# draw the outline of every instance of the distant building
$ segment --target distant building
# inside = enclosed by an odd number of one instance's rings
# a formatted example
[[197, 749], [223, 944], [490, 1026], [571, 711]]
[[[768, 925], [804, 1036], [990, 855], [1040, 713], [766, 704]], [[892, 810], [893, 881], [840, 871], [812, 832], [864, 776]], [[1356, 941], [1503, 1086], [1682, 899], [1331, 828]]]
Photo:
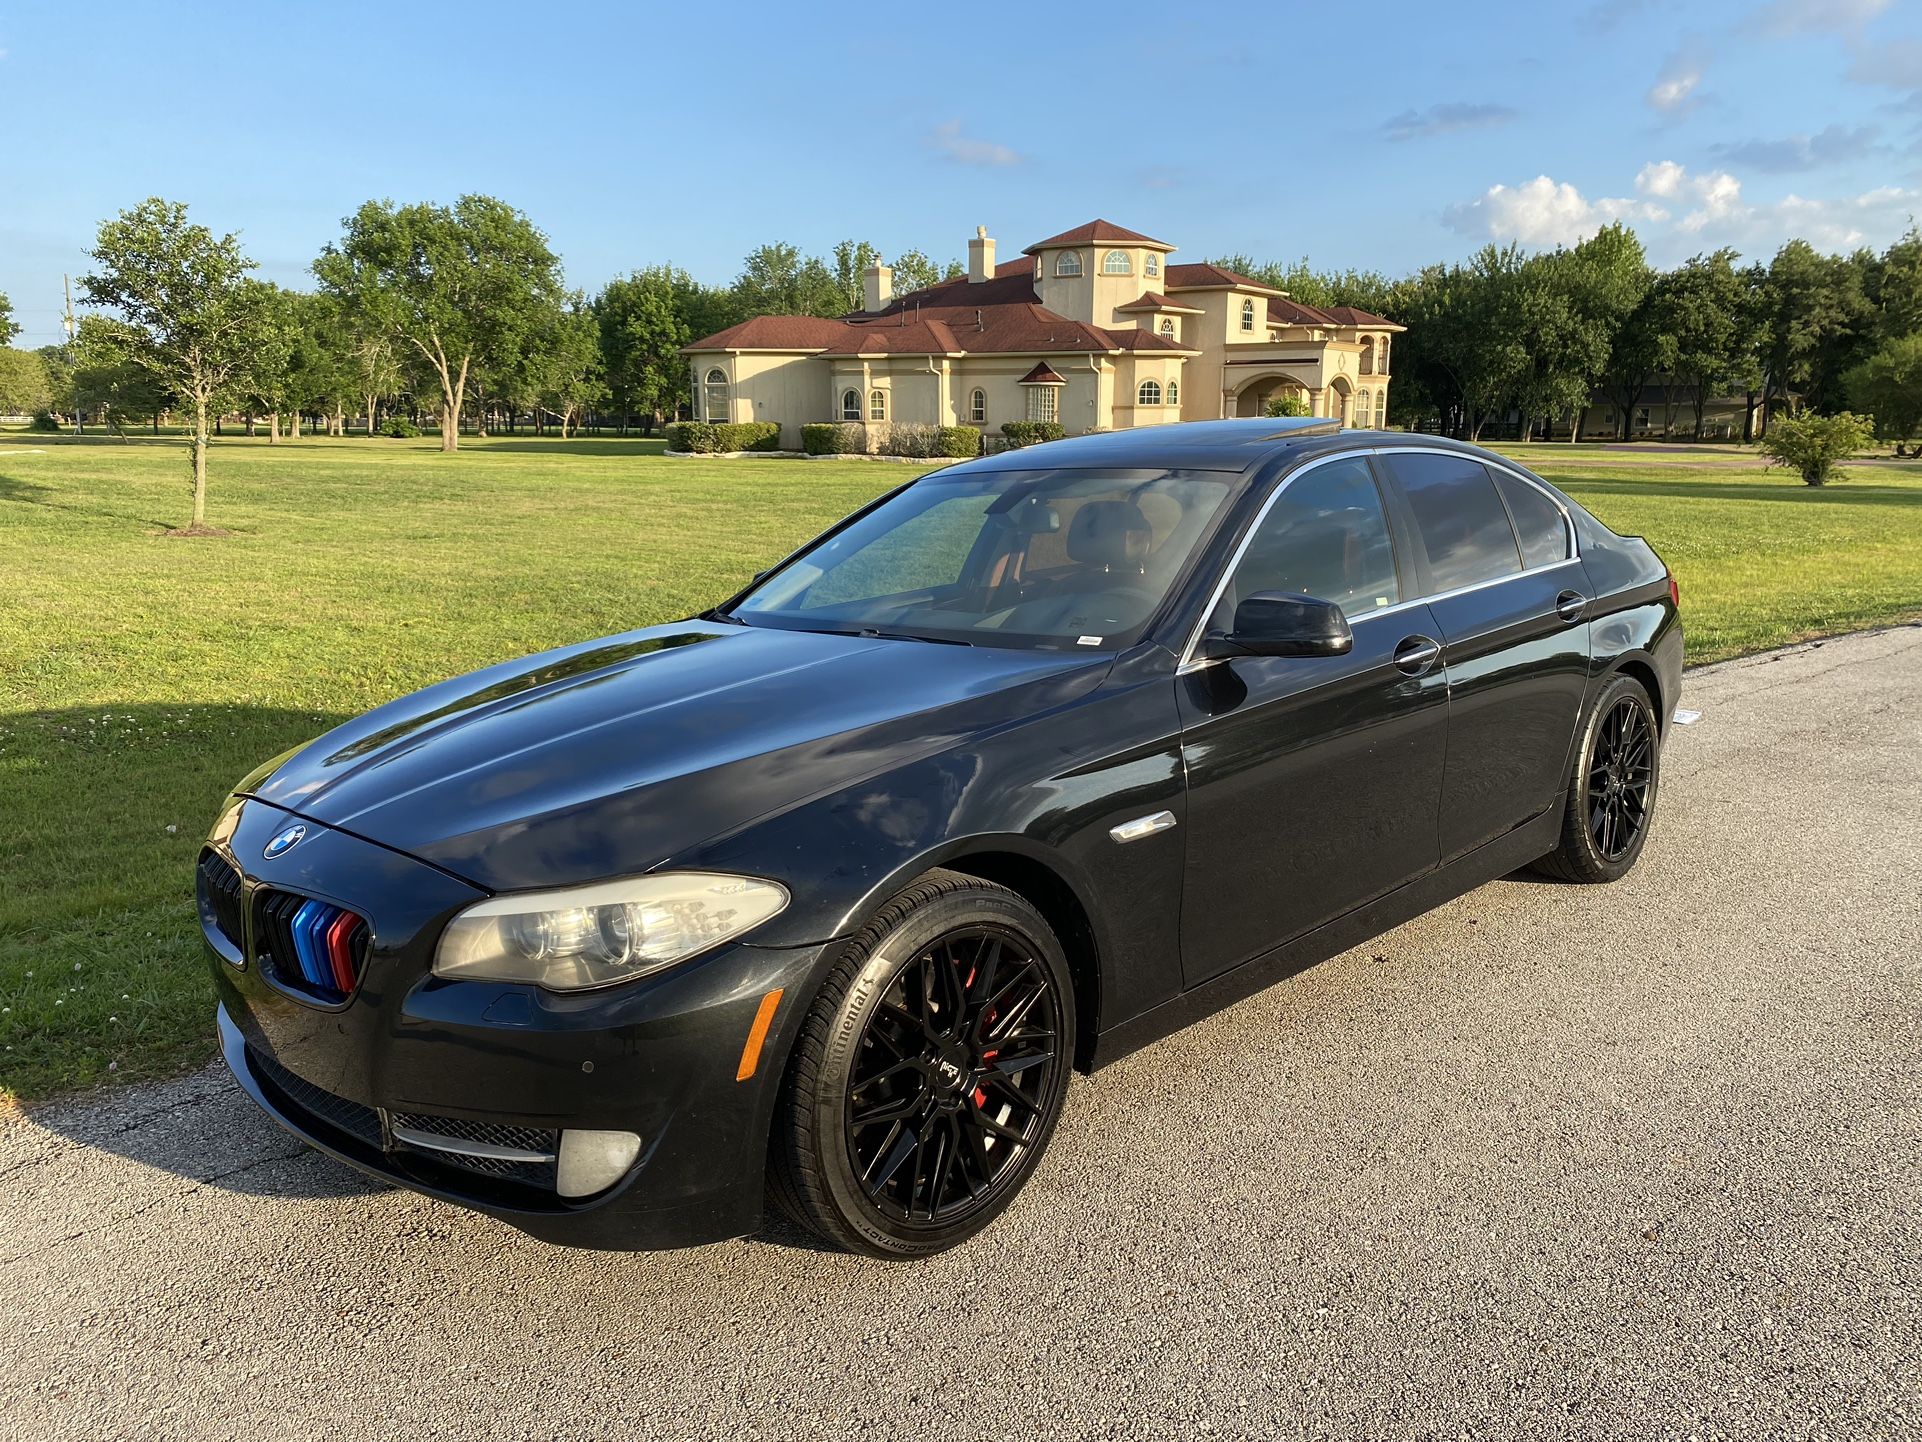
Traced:
[[1174, 246], [1098, 219], [1029, 246], [1019, 259], [997, 264], [995, 243], [981, 227], [969, 242], [969, 275], [896, 297], [886, 265], [868, 269], [864, 310], [838, 318], [758, 316], [686, 346], [697, 419], [781, 422], [784, 446], [798, 447], [800, 425], [820, 421], [969, 424], [994, 433], [1013, 420], [1059, 421], [1070, 434], [1187, 420], [1260, 415], [1270, 400], [1289, 393], [1305, 400], [1312, 414], [1375, 427], [1385, 422], [1392, 336], [1405, 328], [1349, 306], [1325, 310], [1295, 303], [1286, 293], [1217, 266], [1169, 262]]

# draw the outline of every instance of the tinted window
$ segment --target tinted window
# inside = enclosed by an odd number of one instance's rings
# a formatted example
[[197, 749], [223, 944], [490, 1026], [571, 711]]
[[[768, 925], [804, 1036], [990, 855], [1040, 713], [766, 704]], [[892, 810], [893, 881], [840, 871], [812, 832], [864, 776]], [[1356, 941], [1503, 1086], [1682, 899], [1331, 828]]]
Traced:
[[1381, 498], [1366, 461], [1344, 458], [1318, 466], [1291, 480], [1262, 520], [1235, 571], [1213, 624], [1231, 626], [1234, 607], [1245, 596], [1270, 591], [1309, 595], [1338, 604], [1351, 618], [1398, 602], [1401, 598], [1392, 545]]
[[1562, 511], [1547, 495], [1533, 485], [1500, 471], [1494, 471], [1494, 475], [1502, 496], [1506, 502], [1519, 539], [1525, 567], [1532, 568], [1556, 563], [1568, 558], [1567, 526]]
[[1429, 453], [1391, 454], [1386, 462], [1406, 493], [1428, 561], [1434, 591], [1444, 591], [1517, 573], [1522, 569], [1514, 532], [1489, 472], [1478, 462], [1465, 457]]

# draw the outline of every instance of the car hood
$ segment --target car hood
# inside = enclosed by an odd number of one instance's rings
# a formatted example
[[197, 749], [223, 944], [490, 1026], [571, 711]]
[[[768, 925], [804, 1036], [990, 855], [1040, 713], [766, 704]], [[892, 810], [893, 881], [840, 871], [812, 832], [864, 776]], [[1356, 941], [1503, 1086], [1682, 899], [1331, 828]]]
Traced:
[[1110, 658], [695, 623], [647, 629], [497, 665], [398, 699], [336, 729], [244, 781], [241, 791], [306, 817], [417, 856], [490, 891], [564, 885], [652, 868], [677, 852], [1000, 726], [1066, 703], [1098, 684]]

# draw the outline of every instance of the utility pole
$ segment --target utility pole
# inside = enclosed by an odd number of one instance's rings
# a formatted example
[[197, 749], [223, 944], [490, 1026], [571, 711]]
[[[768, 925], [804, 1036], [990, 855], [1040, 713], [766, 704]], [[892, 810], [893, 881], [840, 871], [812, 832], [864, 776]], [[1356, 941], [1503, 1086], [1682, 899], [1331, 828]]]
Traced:
[[64, 315], [63, 326], [67, 338], [70, 375], [76, 377], [74, 389], [76, 433], [79, 437], [84, 435], [84, 419], [77, 384], [77, 363], [75, 346], [77, 329], [71, 303], [70, 277], [63, 274]]

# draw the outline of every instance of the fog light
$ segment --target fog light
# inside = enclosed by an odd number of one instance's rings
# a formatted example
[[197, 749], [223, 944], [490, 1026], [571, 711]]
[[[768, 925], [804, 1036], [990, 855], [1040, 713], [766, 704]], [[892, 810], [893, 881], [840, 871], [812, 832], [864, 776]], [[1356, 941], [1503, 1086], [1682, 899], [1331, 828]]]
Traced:
[[570, 1130], [562, 1131], [558, 1156], [557, 1193], [565, 1197], [585, 1197], [604, 1191], [618, 1181], [632, 1165], [639, 1153], [642, 1138], [630, 1131]]

